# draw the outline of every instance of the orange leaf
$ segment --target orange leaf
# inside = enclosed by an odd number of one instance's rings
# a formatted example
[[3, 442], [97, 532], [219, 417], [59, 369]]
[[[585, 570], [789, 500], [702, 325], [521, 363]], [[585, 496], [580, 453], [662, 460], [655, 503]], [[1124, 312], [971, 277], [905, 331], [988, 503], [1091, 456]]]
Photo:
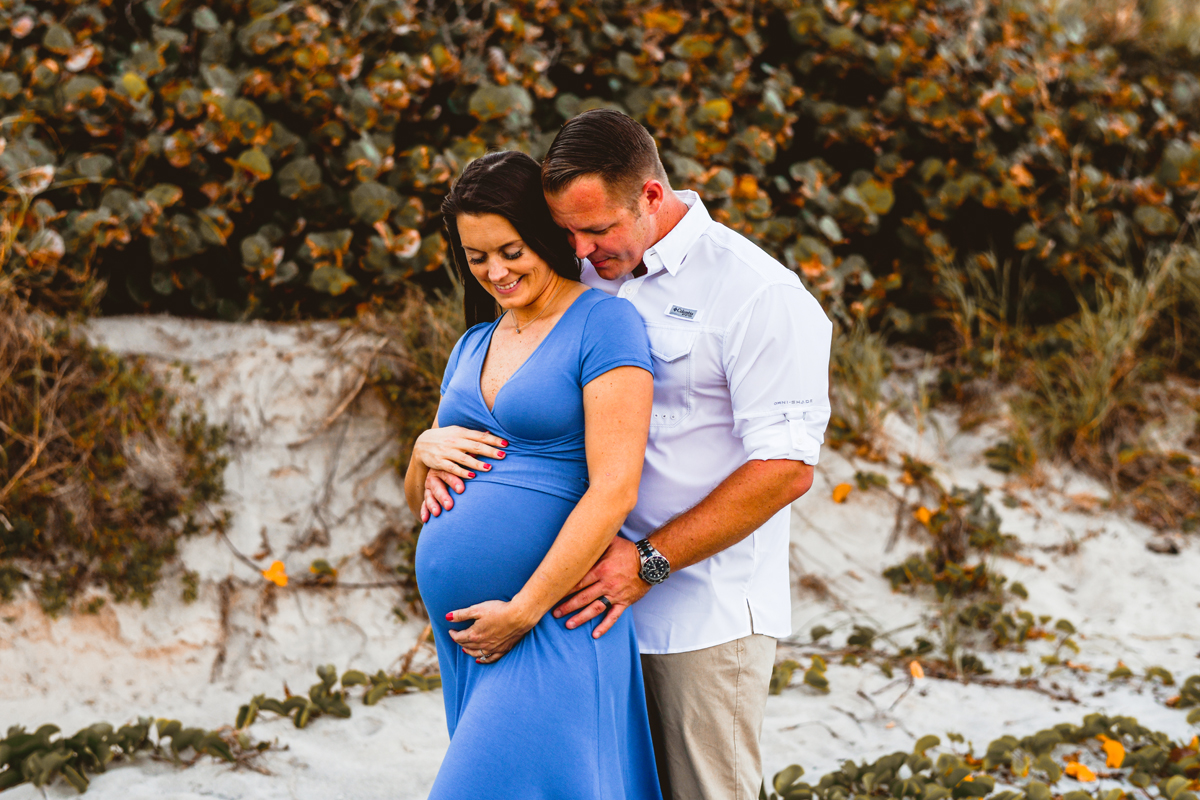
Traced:
[[285, 587], [288, 582], [288, 578], [284, 564], [277, 560], [272, 563], [268, 569], [262, 572], [263, 577], [267, 580], [281, 587]]
[[914, 517], [924, 525], [928, 526], [930, 524], [932, 517], [932, 513], [927, 507], [921, 506], [914, 513]]
[[1108, 739], [1102, 745], [1107, 757], [1106, 765], [1110, 768], [1120, 768], [1125, 758], [1125, 749], [1119, 741]]
[[1068, 763], [1065, 769], [1065, 773], [1070, 776], [1081, 782], [1092, 782], [1096, 780], [1096, 774], [1084, 765], [1076, 761], [1073, 761]]
[[832, 494], [832, 498], [835, 503], [843, 503], [852, 490], [852, 486], [847, 483], [842, 483], [835, 487]]
[[925, 676], [924, 670], [919, 661], [913, 660], [915, 661], [910, 662], [910, 672], [913, 678], [918, 679], [923, 679]]

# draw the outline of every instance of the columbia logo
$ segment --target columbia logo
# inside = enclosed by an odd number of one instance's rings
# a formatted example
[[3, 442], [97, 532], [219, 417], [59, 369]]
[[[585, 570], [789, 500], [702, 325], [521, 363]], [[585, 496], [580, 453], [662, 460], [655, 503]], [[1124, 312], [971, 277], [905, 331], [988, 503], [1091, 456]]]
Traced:
[[695, 319], [699, 310], [682, 307], [677, 305], [671, 305], [668, 310], [666, 315], [690, 321]]

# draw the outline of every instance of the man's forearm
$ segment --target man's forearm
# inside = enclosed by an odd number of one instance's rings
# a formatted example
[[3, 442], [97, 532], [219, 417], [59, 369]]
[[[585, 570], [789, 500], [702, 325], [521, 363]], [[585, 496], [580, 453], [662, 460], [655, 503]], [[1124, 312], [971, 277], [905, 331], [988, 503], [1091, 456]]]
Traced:
[[651, 542], [670, 562], [672, 570], [679, 570], [710, 557], [746, 538], [782, 509], [804, 494], [812, 484], [813, 467], [802, 462], [786, 460], [756, 460], [748, 462], [731, 474], [697, 505], [669, 522], [649, 537]]

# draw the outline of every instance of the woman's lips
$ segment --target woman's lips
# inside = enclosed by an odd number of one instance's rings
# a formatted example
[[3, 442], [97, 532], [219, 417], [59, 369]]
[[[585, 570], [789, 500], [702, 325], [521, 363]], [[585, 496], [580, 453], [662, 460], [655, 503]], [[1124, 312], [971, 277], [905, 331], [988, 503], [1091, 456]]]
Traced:
[[507, 284], [493, 284], [499, 294], [505, 295], [513, 293], [517, 288], [524, 276], [515, 280]]

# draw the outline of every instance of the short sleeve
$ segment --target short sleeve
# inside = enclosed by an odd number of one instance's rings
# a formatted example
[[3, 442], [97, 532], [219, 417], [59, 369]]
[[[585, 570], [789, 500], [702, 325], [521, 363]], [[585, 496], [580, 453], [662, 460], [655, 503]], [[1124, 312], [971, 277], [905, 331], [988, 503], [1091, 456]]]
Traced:
[[830, 415], [828, 378], [832, 325], [815, 299], [801, 286], [774, 286], [764, 291], [740, 313], [726, 334], [724, 360], [733, 409], [735, 435], [741, 437], [748, 460], [788, 459], [816, 465]]
[[653, 374], [653, 364], [644, 323], [633, 304], [623, 298], [605, 297], [592, 307], [584, 324], [581, 347], [581, 386], [585, 386], [600, 375], [622, 366], [633, 366], [641, 368]]
[[444, 396], [447, 392], [452, 378], [457, 369], [465, 343], [479, 328], [488, 326], [485, 324], [481, 324], [472, 327], [461, 336], [454, 346], [449, 357], [445, 368], [442, 382], [440, 388], [440, 394]]

